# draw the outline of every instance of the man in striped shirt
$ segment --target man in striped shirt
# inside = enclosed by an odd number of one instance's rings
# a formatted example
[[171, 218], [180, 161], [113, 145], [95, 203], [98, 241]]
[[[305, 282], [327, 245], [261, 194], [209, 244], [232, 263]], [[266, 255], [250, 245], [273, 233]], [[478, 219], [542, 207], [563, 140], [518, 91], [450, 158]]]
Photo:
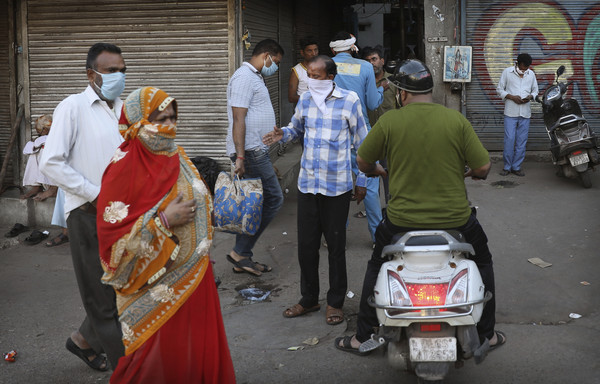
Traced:
[[[283, 317], [296, 317], [319, 309], [319, 257], [320, 239], [323, 234], [328, 245], [329, 275], [330, 288], [327, 294], [327, 324], [334, 325], [344, 321], [342, 309], [347, 288], [345, 251], [346, 237], [346, 225], [353, 186], [351, 159], [351, 147], [358, 148], [367, 134], [367, 126], [358, 96], [353, 92], [337, 87], [333, 81], [337, 71], [335, 62], [327, 56], [317, 56], [308, 63], [308, 91], [301, 95], [290, 123], [287, 127], [275, 129], [263, 137], [263, 142], [268, 145], [281, 140], [288, 141], [304, 134], [304, 149], [298, 181], [298, 255], [301, 271], [301, 299], [298, 303], [284, 311]], [[355, 195], [358, 202], [363, 201], [366, 191], [366, 177], [361, 172], [357, 177]]]

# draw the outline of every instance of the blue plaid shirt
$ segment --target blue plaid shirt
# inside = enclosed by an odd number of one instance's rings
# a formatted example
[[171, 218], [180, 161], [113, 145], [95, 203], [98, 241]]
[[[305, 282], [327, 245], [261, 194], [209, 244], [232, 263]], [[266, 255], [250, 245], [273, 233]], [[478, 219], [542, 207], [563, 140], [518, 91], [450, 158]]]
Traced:
[[[357, 149], [367, 135], [367, 125], [362, 112], [361, 103], [356, 93], [335, 86], [331, 95], [326, 100], [328, 111], [327, 115], [323, 115], [312, 98], [309, 90], [301, 95], [292, 118], [288, 126], [282, 128], [284, 133], [283, 141], [291, 140], [304, 133], [304, 149], [301, 161], [301, 167], [298, 179], [298, 188], [301, 193], [321, 194], [327, 196], [337, 196], [347, 192], [353, 188], [351, 161], [351, 152], [352, 144]], [[366, 186], [366, 178], [363, 173], [359, 173], [356, 182], [357, 186]]]

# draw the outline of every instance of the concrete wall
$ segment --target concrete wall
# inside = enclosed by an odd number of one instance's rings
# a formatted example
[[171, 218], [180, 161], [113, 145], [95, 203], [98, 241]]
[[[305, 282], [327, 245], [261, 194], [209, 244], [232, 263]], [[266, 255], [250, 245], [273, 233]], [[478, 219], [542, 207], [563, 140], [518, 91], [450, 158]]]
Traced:
[[[381, 45], [384, 46], [384, 24], [384, 13], [390, 13], [390, 4], [376, 3], [369, 3], [363, 4], [361, 3], [353, 6], [358, 16], [359, 30], [357, 38], [358, 43], [361, 47]], [[362, 24], [364, 30], [360, 31]]]
[[427, 64], [433, 75], [435, 84], [433, 93], [434, 101], [453, 109], [461, 111], [461, 95], [463, 91], [456, 92], [452, 92], [450, 88], [450, 83], [443, 83], [443, 71], [444, 47], [449, 46], [460, 45], [460, 2], [457, 0], [453, 1], [437, 0], [424, 0], [425, 55]]

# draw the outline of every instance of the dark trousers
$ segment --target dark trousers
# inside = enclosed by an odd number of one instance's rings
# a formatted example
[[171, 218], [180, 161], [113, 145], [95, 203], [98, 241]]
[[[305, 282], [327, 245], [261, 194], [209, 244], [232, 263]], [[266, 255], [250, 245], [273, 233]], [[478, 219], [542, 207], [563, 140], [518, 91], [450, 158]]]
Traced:
[[319, 292], [319, 251], [321, 238], [323, 234], [327, 243], [329, 268], [329, 290], [327, 294], [327, 304], [335, 308], [343, 308], [347, 286], [347, 280], [345, 250], [346, 242], [346, 222], [348, 216], [351, 192], [349, 191], [341, 195], [333, 197], [316, 194], [307, 194], [298, 192], [297, 215], [298, 239], [298, 256], [301, 273], [301, 293], [302, 297], [299, 304], [305, 307], [311, 307], [318, 304]]
[[80, 332], [96, 353], [105, 353], [113, 369], [117, 366], [119, 358], [124, 355], [124, 347], [122, 341], [122, 335], [116, 305], [116, 296], [113, 288], [109, 285], [102, 284], [101, 279], [103, 272], [99, 256], [96, 222], [96, 215], [85, 212], [80, 209], [75, 209], [70, 212], [67, 222], [69, 233], [71, 251], [74, 269], [86, 316], [79, 329]]
[[[380, 257], [384, 246], [389, 245], [393, 236], [398, 233], [419, 230], [419, 228], [398, 227], [390, 223], [385, 216], [376, 231], [376, 244], [371, 258], [368, 263], [364, 279], [357, 323], [357, 340], [363, 342], [369, 339], [374, 330], [379, 324], [375, 309], [367, 303], [368, 296], [372, 296], [379, 271], [385, 260]], [[487, 245], [487, 237], [473, 212], [465, 225], [454, 229], [460, 231], [474, 248], [475, 255], [470, 255], [470, 259], [476, 263], [486, 290], [492, 293], [492, 299], [486, 303], [480, 320], [477, 327], [481, 341], [492, 338], [494, 334], [495, 320], [495, 288], [492, 256]]]

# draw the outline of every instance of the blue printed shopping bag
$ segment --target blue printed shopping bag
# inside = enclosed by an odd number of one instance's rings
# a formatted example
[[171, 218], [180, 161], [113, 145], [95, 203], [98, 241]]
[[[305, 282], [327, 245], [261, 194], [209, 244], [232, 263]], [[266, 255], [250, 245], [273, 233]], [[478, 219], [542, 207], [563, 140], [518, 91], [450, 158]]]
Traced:
[[263, 196], [262, 183], [260, 178], [239, 179], [239, 177], [223, 171], [219, 175], [215, 184], [214, 207], [214, 226], [216, 230], [231, 233], [253, 235], [257, 232], [261, 222], [263, 201]]

